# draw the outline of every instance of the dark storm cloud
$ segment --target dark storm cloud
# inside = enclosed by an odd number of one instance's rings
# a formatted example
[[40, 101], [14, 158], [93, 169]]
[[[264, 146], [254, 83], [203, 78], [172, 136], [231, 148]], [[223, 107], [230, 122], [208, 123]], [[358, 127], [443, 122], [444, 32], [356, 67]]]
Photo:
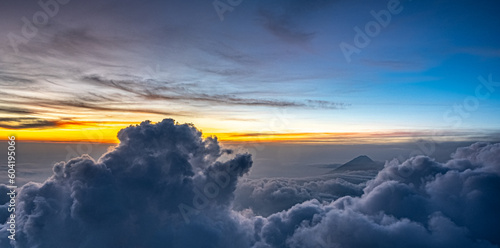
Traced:
[[[385, 167], [371, 180], [363, 183], [349, 183], [344, 180], [316, 180], [266, 179], [241, 181], [240, 177], [249, 171], [252, 161], [249, 154], [235, 154], [221, 148], [215, 138], [203, 139], [200, 132], [190, 124], [179, 125], [169, 118], [157, 124], [146, 122], [121, 130], [118, 135], [121, 142], [115, 149], [105, 154], [97, 162], [87, 155], [57, 164], [53, 167], [54, 175], [42, 184], [31, 183], [21, 187], [17, 200], [17, 230], [15, 247], [187, 247], [317, 248], [344, 247], [498, 247], [500, 240], [498, 234], [500, 219], [500, 201], [498, 197], [500, 186], [500, 144], [477, 143], [457, 150], [447, 163], [439, 163], [426, 156], [413, 157], [402, 163], [395, 160], [386, 163]], [[5, 223], [6, 210], [6, 186], [0, 186], [0, 219]], [[0, 245], [5, 248], [9, 244], [6, 225], [0, 225]], [[256, 212], [271, 213], [268, 217], [256, 216]]]
[[[246, 227], [238, 218], [234, 218], [229, 208], [237, 178], [248, 171], [252, 163], [249, 154], [239, 154], [226, 161], [217, 161], [222, 154], [228, 152], [221, 149], [214, 138], [202, 139], [200, 132], [190, 125], [176, 125], [173, 120], [166, 120], [154, 125], [146, 121], [138, 126], [131, 126], [119, 132], [118, 137], [121, 142], [114, 150], [102, 156], [97, 162], [87, 155], [57, 164], [53, 167], [54, 175], [42, 184], [31, 183], [24, 186], [18, 196], [16, 247], [166, 247], [229, 247], [233, 245], [240, 247], [249, 247]], [[196, 210], [201, 213], [189, 215], [190, 223], [186, 223], [179, 209], [180, 203], [190, 206], [200, 190], [209, 183], [221, 178], [221, 175], [228, 175], [227, 182], [216, 195], [205, 202], [203, 207]], [[2, 247], [7, 247], [9, 242], [4, 225], [0, 242]], [[0, 217], [4, 216], [6, 211], [2, 207]], [[196, 238], [188, 238], [194, 234]]]

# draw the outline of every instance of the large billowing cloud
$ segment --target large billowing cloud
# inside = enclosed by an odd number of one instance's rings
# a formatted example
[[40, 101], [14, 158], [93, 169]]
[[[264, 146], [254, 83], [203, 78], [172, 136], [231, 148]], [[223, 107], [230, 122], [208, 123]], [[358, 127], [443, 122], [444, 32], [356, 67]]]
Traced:
[[[119, 133], [120, 145], [96, 161], [86, 156], [55, 164], [53, 176], [42, 184], [29, 183], [21, 189], [18, 198], [16, 243], [10, 243], [14, 247], [126, 247], [251, 247], [255, 248], [310, 247], [493, 247], [500, 246], [500, 197], [500, 144], [477, 143], [457, 150], [448, 163], [439, 163], [428, 157], [418, 156], [401, 163], [396, 160], [389, 162], [371, 181], [354, 183], [339, 179], [316, 179], [309, 182], [296, 179], [274, 179], [244, 180], [238, 179], [249, 171], [252, 163], [250, 155], [233, 153], [220, 147], [215, 138], [202, 138], [201, 133], [191, 125], [177, 125], [171, 119], [155, 124], [148, 122], [126, 128]], [[0, 185], [0, 223], [7, 219], [6, 196], [7, 188]], [[6, 225], [0, 225], [0, 247], [8, 247]]]
[[[56, 164], [53, 176], [42, 184], [28, 184], [23, 187], [18, 197], [16, 247], [220, 247], [249, 247], [245, 223], [234, 217], [229, 207], [238, 178], [248, 171], [252, 163], [250, 155], [246, 154], [235, 155], [222, 161], [218, 159], [223, 155], [227, 156], [230, 151], [221, 150], [216, 139], [210, 138], [202, 139], [201, 133], [190, 124], [176, 125], [173, 120], [165, 120], [157, 124], [145, 122], [138, 126], [131, 126], [119, 132], [120, 145], [96, 161], [88, 156], [84, 156]], [[6, 226], [1, 231], [1, 247], [7, 247]], [[1, 209], [1, 218], [6, 212]], [[1, 197], [2, 205], [6, 201]]]

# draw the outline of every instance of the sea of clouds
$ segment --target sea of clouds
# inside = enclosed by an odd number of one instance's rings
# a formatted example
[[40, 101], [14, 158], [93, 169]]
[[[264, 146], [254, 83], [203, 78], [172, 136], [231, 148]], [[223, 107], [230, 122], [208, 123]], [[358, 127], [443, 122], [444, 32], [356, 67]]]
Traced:
[[443, 164], [424, 156], [413, 157], [402, 163], [397, 160], [387, 162], [382, 170], [368, 181], [364, 177], [327, 175], [320, 177], [303, 179], [285, 178], [249, 179], [244, 177], [252, 167], [251, 154], [237, 154], [220, 146], [216, 138], [204, 138], [193, 125], [176, 123], [170, 118], [156, 124], [147, 121], [121, 130], [118, 135], [121, 143], [96, 161], [87, 155], [55, 164], [52, 176], [42, 183], [28, 183], [18, 190], [16, 213], [16, 241], [8, 240], [8, 187], [0, 184], [0, 224], [0, 247], [33, 248], [129, 248], [142, 247], [217, 248], [221, 247], [286, 248], [310, 247], [314, 248], [347, 247], [500, 247], [500, 144], [477, 143], [456, 150], [449, 161]]

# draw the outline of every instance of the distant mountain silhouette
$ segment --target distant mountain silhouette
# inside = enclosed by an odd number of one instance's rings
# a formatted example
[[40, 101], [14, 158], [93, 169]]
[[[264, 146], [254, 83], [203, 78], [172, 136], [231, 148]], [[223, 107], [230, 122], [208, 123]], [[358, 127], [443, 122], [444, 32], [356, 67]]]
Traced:
[[333, 170], [331, 171], [334, 172], [353, 171], [380, 170], [383, 168], [384, 164], [383, 162], [374, 161], [366, 155], [361, 155], [363, 156], [359, 156], [348, 162]]

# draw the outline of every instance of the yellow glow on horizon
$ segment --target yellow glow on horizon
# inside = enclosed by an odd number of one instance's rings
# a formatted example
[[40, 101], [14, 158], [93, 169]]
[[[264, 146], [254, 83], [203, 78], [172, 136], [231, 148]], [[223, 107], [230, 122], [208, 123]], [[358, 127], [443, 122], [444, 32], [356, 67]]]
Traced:
[[[379, 143], [391, 143], [406, 142], [416, 138], [424, 138], [430, 136], [425, 133], [402, 131], [391, 131], [377, 132], [373, 131], [355, 132], [259, 132], [238, 131], [228, 133], [220, 132], [220, 128], [199, 128], [203, 133], [203, 137], [216, 136], [219, 141], [226, 143], [284, 143], [307, 144], [348, 144]], [[138, 122], [117, 121], [101, 122], [81, 121], [79, 122], [68, 122], [62, 125], [50, 128], [38, 129], [8, 129], [0, 128], [0, 140], [6, 140], [8, 136], [15, 135], [18, 140], [37, 142], [81, 142], [104, 143], [119, 143], [117, 135], [120, 130], [129, 126], [138, 124]]]
[[306, 133], [261, 133], [257, 134], [253, 133], [246, 134], [234, 133], [223, 133], [215, 134], [219, 139], [221, 141], [232, 143], [284, 143], [307, 144], [351, 144], [374, 143], [393, 143], [409, 141], [411, 137], [407, 136], [392, 135], [391, 133], [377, 133], [355, 132], [326, 132], [324, 133], [312, 132]]
[[[357, 144], [369, 142], [372, 143], [387, 142], [397, 142], [408, 141], [408, 137], [399, 137], [391, 135], [381, 135], [380, 138], [377, 134], [369, 133], [258, 133], [214, 133], [204, 132], [202, 137], [216, 136], [219, 141], [227, 143], [290, 143], [319, 144], [323, 143], [348, 144]], [[66, 128], [60, 128], [36, 130], [37, 129], [14, 130], [0, 129], [0, 140], [7, 139], [8, 136], [14, 135], [20, 140], [35, 142], [63, 142], [67, 143], [78, 142], [107, 143], [119, 143], [117, 136], [118, 131], [127, 126], [122, 126], [74, 128], [64, 127]]]
[[116, 136], [118, 131], [122, 128], [111, 127], [110, 128], [88, 129], [70, 129], [66, 128], [44, 129], [40, 130], [34, 129], [12, 130], [0, 129], [0, 135], [1, 139], [5, 139], [9, 136], [13, 135], [17, 136], [17, 140], [44, 142], [81, 142], [104, 143], [117, 143], [119, 142]]

